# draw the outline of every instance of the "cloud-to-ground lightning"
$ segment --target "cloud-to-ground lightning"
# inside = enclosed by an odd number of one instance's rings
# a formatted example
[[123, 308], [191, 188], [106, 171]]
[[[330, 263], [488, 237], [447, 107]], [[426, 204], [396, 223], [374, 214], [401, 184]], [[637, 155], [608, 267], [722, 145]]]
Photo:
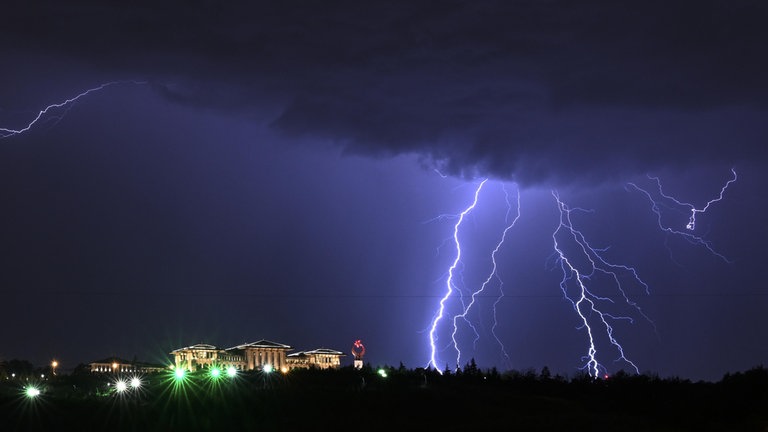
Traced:
[[503, 285], [503, 281], [498, 272], [497, 254], [505, 242], [508, 233], [516, 224], [520, 216], [520, 194], [518, 188], [516, 192], [516, 212], [514, 218], [510, 222], [509, 217], [512, 210], [512, 205], [509, 200], [509, 194], [504, 186], [505, 199], [507, 207], [507, 214], [505, 218], [506, 227], [503, 232], [499, 241], [491, 253], [491, 257], [492, 267], [490, 273], [477, 290], [472, 291], [470, 298], [470, 302], [464, 306], [462, 312], [454, 316], [452, 338], [454, 347], [457, 353], [456, 364], [461, 365], [461, 350], [458, 345], [456, 337], [459, 330], [458, 324], [459, 320], [463, 321], [472, 328], [475, 334], [475, 344], [479, 338], [479, 334], [467, 317], [471, 309], [475, 303], [477, 297], [481, 295], [492, 281], [497, 280], [499, 295], [493, 304], [493, 324], [491, 330], [492, 334], [499, 345], [505, 358], [509, 363], [509, 356], [503, 344], [496, 333], [496, 329], [498, 326], [497, 311], [497, 307], [499, 303], [504, 296]]
[[461, 212], [455, 225], [453, 231], [453, 238], [456, 251], [456, 256], [449, 268], [446, 280], [445, 293], [441, 298], [439, 304], [438, 311], [432, 322], [429, 334], [430, 345], [431, 349], [429, 365], [439, 372], [440, 368], [437, 363], [436, 352], [437, 351], [436, 344], [437, 338], [436, 333], [438, 324], [442, 319], [444, 315], [446, 303], [452, 295], [455, 287], [453, 279], [455, 270], [461, 261], [462, 252], [459, 237], [459, 230], [466, 216], [474, 209], [477, 204], [479, 195], [483, 187], [487, 183], [487, 178], [480, 182], [475, 191], [472, 203]]
[[726, 262], [730, 262], [726, 257], [716, 251], [710, 242], [702, 237], [692, 233], [696, 228], [696, 213], [705, 213], [711, 205], [722, 200], [726, 191], [731, 184], [737, 181], [737, 175], [735, 169], [730, 169], [733, 177], [727, 181], [721, 189], [718, 196], [708, 201], [703, 207], [699, 208], [690, 203], [682, 201], [670, 195], [666, 194], [663, 190], [661, 180], [657, 177], [648, 175], [648, 178], [656, 182], [659, 196], [665, 200], [670, 201], [676, 205], [687, 208], [690, 212], [689, 219], [685, 227], [689, 232], [679, 230], [665, 225], [662, 220], [661, 206], [661, 202], [655, 198], [648, 190], [644, 189], [632, 182], [627, 183], [627, 187], [635, 190], [645, 195], [651, 204], [651, 210], [657, 217], [657, 222], [660, 229], [664, 232], [682, 237], [690, 243], [704, 247], [713, 254]]
[[80, 99], [87, 96], [92, 93], [100, 91], [109, 86], [128, 83], [133, 84], [146, 84], [142, 81], [111, 81], [83, 91], [75, 96], [61, 102], [50, 104], [38, 112], [36, 116], [23, 127], [16, 129], [0, 127], [0, 139], [6, 138], [26, 133], [39, 123], [44, 121], [48, 118], [54, 118], [59, 121], [63, 115], [55, 115], [56, 111], [62, 109], [66, 111], [75, 103]]
[[[607, 248], [597, 248], [590, 245], [585, 236], [572, 222], [572, 213], [588, 210], [570, 207], [553, 191], [560, 219], [552, 233], [554, 256], [562, 272], [559, 288], [578, 316], [579, 327], [585, 334], [588, 341], [586, 353], [583, 357], [583, 369], [596, 378], [608, 372], [604, 358], [612, 356], [614, 362], [629, 366], [638, 374], [638, 366], [625, 354], [625, 350], [618, 338], [619, 322], [634, 322], [634, 316], [639, 315], [653, 326], [653, 322], [632, 298], [629, 288], [649, 294], [649, 287], [639, 276], [634, 267], [610, 263], [605, 257]], [[460, 324], [464, 323], [474, 332], [476, 345], [480, 335], [468, 316], [478, 300], [491, 286], [498, 286], [498, 296], [493, 304], [493, 322], [491, 332], [506, 359], [510, 359], [505, 347], [496, 332], [498, 325], [497, 309], [504, 295], [503, 282], [499, 272], [498, 254], [507, 240], [508, 233], [517, 223], [520, 217], [520, 189], [516, 190], [516, 214], [510, 218], [514, 206], [505, 188], [507, 212], [500, 238], [490, 253], [490, 271], [476, 289], [468, 289], [463, 277], [463, 253], [460, 235], [463, 223], [478, 205], [481, 192], [489, 179], [484, 179], [476, 185], [472, 202], [461, 213], [449, 215], [457, 220], [453, 226], [453, 236], [445, 242], [454, 244], [455, 254], [445, 278], [445, 293], [440, 297], [439, 306], [432, 320], [429, 333], [430, 355], [428, 366], [440, 372], [438, 364], [438, 328], [447, 314], [453, 313], [454, 309], [447, 309], [449, 302], [456, 301], [459, 312], [453, 315], [451, 339], [443, 341], [446, 350], [451, 344], [456, 353], [455, 366], [459, 368], [463, 356], [459, 341]], [[698, 206], [690, 202], [682, 200], [665, 192], [660, 178], [648, 175], [648, 179], [655, 183], [655, 187], [645, 188], [631, 182], [626, 184], [626, 189], [638, 191], [646, 196], [657, 219], [658, 226], [663, 232], [679, 236], [691, 243], [703, 247], [726, 262], [731, 262], [715, 250], [711, 243], [698, 233], [697, 216], [705, 213], [715, 204], [723, 200], [727, 189], [739, 179], [735, 170], [731, 168], [732, 178], [728, 179], [715, 197]], [[112, 81], [90, 88], [62, 101], [46, 106], [18, 127], [0, 127], [0, 140], [24, 134], [48, 122], [58, 122], [80, 100], [107, 87], [122, 84], [147, 84], [141, 81]], [[687, 220], [677, 229], [665, 223], [662, 208], [674, 208], [685, 213]], [[435, 169], [436, 173], [444, 178], [448, 176]]]
[[[580, 328], [586, 332], [588, 343], [583, 366], [592, 377], [600, 377], [609, 371], [603, 364], [603, 356], [613, 354], [615, 362], [621, 362], [639, 374], [639, 367], [628, 358], [622, 345], [616, 335], [616, 323], [622, 321], [634, 323], [634, 316], [641, 316], [655, 328], [651, 319], [647, 316], [638, 303], [632, 300], [629, 289], [642, 291], [645, 295], [649, 294], [649, 287], [639, 276], [634, 267], [609, 262], [604, 256], [607, 249], [594, 248], [587, 240], [583, 233], [574, 226], [570, 215], [575, 211], [588, 211], [579, 208], [571, 209], [560, 198], [556, 192], [552, 192], [559, 212], [559, 221], [552, 235], [556, 260], [560, 265], [563, 275], [559, 285], [565, 299], [570, 302], [580, 321]], [[463, 355], [458, 336], [461, 325], [466, 325], [474, 334], [476, 344], [480, 335], [468, 316], [476, 306], [476, 301], [494, 283], [498, 285], [499, 295], [493, 305], [493, 325], [491, 332], [499, 345], [505, 358], [510, 362], [509, 356], [503, 343], [496, 333], [498, 324], [497, 307], [504, 295], [503, 282], [499, 274], [498, 254], [507, 240], [508, 234], [517, 223], [521, 213], [519, 188], [515, 195], [516, 207], [511, 203], [509, 193], [504, 189], [507, 208], [504, 229], [490, 254], [490, 271], [475, 290], [466, 290], [466, 284], [460, 281], [464, 252], [460, 236], [465, 219], [478, 205], [485, 180], [475, 189], [474, 200], [458, 216], [458, 220], [453, 227], [453, 241], [456, 253], [445, 278], [445, 291], [431, 326], [430, 337], [431, 354], [429, 365], [439, 371], [436, 346], [438, 325], [445, 315], [447, 302], [458, 296], [459, 311], [452, 317], [451, 345], [456, 354], [455, 366], [460, 367]], [[462, 293], [462, 285], [469, 294]], [[514, 217], [509, 218], [515, 208]]]
[[[628, 276], [631, 282], [648, 294], [649, 290], [648, 286], [638, 275], [635, 269], [629, 266], [613, 264], [604, 259], [602, 253], [607, 249], [599, 249], [591, 246], [581, 231], [574, 227], [570, 215], [575, 211], [589, 211], [578, 208], [571, 208], [561, 200], [558, 194], [553, 190], [552, 194], [557, 204], [559, 212], [559, 223], [552, 236], [556, 258], [563, 272], [560, 287], [565, 298], [571, 303], [581, 322], [580, 328], [587, 332], [588, 344], [584, 367], [591, 376], [597, 378], [606, 373], [607, 369], [600, 360], [602, 349], [598, 340], [598, 332], [604, 335], [603, 340], [613, 347], [616, 362], [622, 362], [632, 367], [635, 372], [640, 373], [637, 365], [626, 356], [623, 347], [614, 334], [614, 326], [617, 321], [634, 322], [633, 317], [613, 314], [604, 310], [617, 303], [607, 295], [597, 294], [595, 287], [598, 283], [612, 285], [625, 303], [653, 324], [637, 303], [631, 300], [621, 281]], [[566, 245], [570, 251], [566, 253]]]

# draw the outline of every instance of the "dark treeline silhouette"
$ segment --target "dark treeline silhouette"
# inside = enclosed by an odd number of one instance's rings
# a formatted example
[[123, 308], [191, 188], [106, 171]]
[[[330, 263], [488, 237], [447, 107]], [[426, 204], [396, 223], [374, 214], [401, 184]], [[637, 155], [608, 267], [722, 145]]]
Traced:
[[[606, 379], [595, 379], [583, 373], [569, 378], [551, 374], [549, 369], [518, 371], [481, 370], [473, 361], [460, 370], [440, 372], [421, 368], [392, 367], [374, 368], [368, 365], [358, 371], [350, 366], [336, 370], [293, 370], [287, 373], [257, 371], [242, 372], [233, 378], [223, 375], [214, 379], [207, 370], [190, 373], [177, 380], [171, 371], [141, 376], [141, 386], [120, 392], [115, 389], [118, 378], [128, 382], [132, 375], [94, 374], [81, 364], [71, 374], [40, 377], [23, 362], [3, 364], [0, 369], [0, 430], [106, 430], [115, 431], [282, 430], [429, 430], [658, 431], [768, 431], [768, 370], [762, 367], [725, 375], [718, 383], [619, 372]], [[24, 390], [33, 386], [42, 392], [35, 398], [28, 397]], [[17, 372], [10, 378], [11, 367], [25, 366], [28, 373]]]

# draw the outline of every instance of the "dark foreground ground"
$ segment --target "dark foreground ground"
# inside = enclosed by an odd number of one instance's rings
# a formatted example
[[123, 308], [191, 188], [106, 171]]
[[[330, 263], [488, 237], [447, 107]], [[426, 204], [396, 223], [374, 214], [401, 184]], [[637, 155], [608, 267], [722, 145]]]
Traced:
[[594, 380], [583, 376], [568, 380], [547, 375], [474, 371], [442, 376], [433, 371], [397, 369], [387, 369], [387, 378], [368, 368], [360, 371], [346, 368], [336, 371], [292, 371], [287, 374], [257, 372], [213, 379], [202, 372], [177, 381], [169, 374], [143, 375], [141, 388], [117, 392], [104, 375], [74, 374], [38, 382], [42, 392], [35, 399], [24, 396], [24, 387], [33, 381], [8, 379], [0, 384], [0, 431], [33, 430], [64, 431], [185, 431], [208, 430], [237, 431], [351, 430], [360, 431], [465, 431], [490, 430], [590, 431], [768, 431], [768, 370], [761, 368], [726, 376], [718, 383], [693, 383], [685, 380], [619, 375], [606, 380]]

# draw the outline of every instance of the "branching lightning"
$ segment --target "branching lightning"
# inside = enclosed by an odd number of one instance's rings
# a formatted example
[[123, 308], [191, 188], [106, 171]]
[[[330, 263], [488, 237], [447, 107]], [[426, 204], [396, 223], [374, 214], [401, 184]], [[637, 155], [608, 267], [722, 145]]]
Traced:
[[652, 212], [656, 214], [659, 228], [666, 233], [680, 236], [692, 244], [704, 247], [710, 252], [724, 261], [730, 263], [728, 259], [714, 249], [710, 241], [692, 233], [696, 228], [696, 213], [705, 213], [711, 205], [722, 200], [725, 192], [731, 184], [737, 181], [737, 175], [735, 169], [730, 169], [733, 177], [727, 181], [721, 189], [718, 196], [708, 201], [702, 208], [698, 208], [694, 205], [690, 203], [681, 201], [674, 197], [664, 193], [661, 181], [658, 177], [650, 176], [647, 177], [656, 182], [658, 189], [658, 193], [660, 197], [677, 205], [687, 208], [690, 212], [689, 219], [685, 227], [689, 232], [682, 231], [665, 225], [662, 220], [661, 206], [661, 202], [655, 199], [650, 192], [631, 182], [627, 184], [627, 188], [631, 188], [644, 194], [650, 202]]
[[436, 343], [437, 339], [436, 332], [438, 324], [442, 320], [445, 310], [445, 304], [452, 295], [455, 289], [454, 280], [454, 273], [461, 260], [462, 252], [459, 237], [459, 230], [466, 216], [474, 209], [477, 204], [479, 195], [483, 187], [486, 183], [488, 179], [483, 179], [475, 190], [473, 202], [459, 214], [458, 220], [454, 226], [453, 235], [454, 244], [456, 248], [456, 256], [449, 268], [445, 287], [446, 291], [439, 303], [438, 311], [432, 322], [429, 334], [431, 351], [429, 365], [439, 372], [440, 368], [437, 363], [436, 354]]
[[[581, 231], [575, 228], [570, 217], [573, 211], [589, 211], [578, 208], [569, 208], [554, 190], [552, 194], [556, 201], [559, 212], [559, 223], [552, 235], [555, 252], [563, 273], [560, 287], [565, 298], [572, 304], [582, 323], [581, 329], [586, 331], [589, 342], [584, 367], [590, 375], [596, 378], [603, 375], [607, 370], [597, 357], [600, 351], [596, 333], [601, 330], [616, 353], [615, 361], [627, 363], [638, 374], [639, 368], [625, 354], [624, 349], [615, 336], [612, 323], [619, 321], [634, 322], [631, 316], [616, 315], [603, 311], [616, 302], [606, 295], [597, 295], [592, 287], [597, 283], [597, 279], [604, 279], [610, 282], [620, 294], [624, 302], [652, 324], [652, 322], [637, 304], [630, 299], [621, 281], [626, 278], [649, 294], [648, 285], [640, 278], [633, 267], [609, 263], [601, 254], [608, 249], [599, 249], [591, 246]], [[565, 250], [566, 241], [575, 253], [569, 255]]]
[[[596, 248], [590, 245], [583, 233], [574, 226], [571, 217], [574, 212], [590, 212], [580, 208], [571, 208], [562, 201], [557, 191], [552, 191], [559, 212], [559, 220], [552, 234], [554, 256], [563, 274], [559, 286], [564, 298], [570, 302], [581, 324], [578, 328], [585, 332], [588, 342], [583, 367], [592, 377], [600, 377], [608, 371], [602, 359], [612, 355], [613, 361], [629, 366], [638, 374], [640, 369], [626, 354], [616, 335], [616, 324], [620, 322], [634, 323], [632, 316], [640, 315], [653, 326], [653, 323], [636, 302], [632, 301], [628, 289], [640, 289], [648, 296], [650, 288], [639, 276], [634, 267], [612, 263], [603, 257], [608, 248]], [[438, 327], [446, 314], [446, 305], [454, 297], [458, 297], [460, 312], [453, 316], [451, 339], [444, 347], [452, 346], [456, 353], [456, 366], [461, 365], [462, 353], [458, 338], [461, 322], [465, 323], [475, 333], [475, 344], [480, 335], [468, 317], [478, 299], [492, 283], [497, 283], [499, 295], [493, 304], [493, 323], [491, 332], [508, 362], [510, 357], [496, 331], [498, 325], [497, 308], [504, 296], [503, 281], [499, 273], [498, 254], [507, 239], [508, 232], [516, 225], [520, 217], [520, 190], [515, 190], [516, 212], [510, 221], [513, 205], [505, 187], [507, 214], [504, 221], [505, 228], [490, 255], [491, 270], [477, 290], [469, 290], [463, 280], [462, 246], [459, 234], [467, 216], [477, 207], [481, 192], [489, 179], [484, 179], [476, 187], [472, 202], [459, 215], [449, 215], [457, 220], [453, 227], [452, 240], [456, 253], [445, 277], [445, 290], [431, 324], [429, 333], [430, 355], [428, 366], [440, 372], [437, 356]], [[656, 214], [658, 226], [662, 231], [679, 236], [693, 244], [704, 247], [711, 253], [727, 262], [727, 258], [714, 250], [710, 242], [697, 233], [697, 215], [705, 213], [714, 204], [724, 199], [725, 192], [738, 178], [735, 170], [731, 169], [732, 177], [722, 187], [718, 195], [699, 207], [664, 192], [660, 178], [648, 175], [648, 179], [655, 181], [657, 191], [652, 192], [631, 182], [626, 185], [627, 190], [632, 189], [644, 194], [651, 204], [651, 211]], [[32, 119], [20, 128], [0, 127], [0, 139], [21, 135], [46, 122], [60, 120], [82, 98], [116, 84], [147, 84], [141, 81], [112, 81], [91, 88], [61, 102], [51, 104], [39, 111]], [[678, 206], [689, 212], [685, 230], [672, 228], [663, 222], [661, 206]], [[442, 215], [435, 218], [441, 220], [449, 216]], [[435, 170], [444, 179], [445, 174]], [[176, 376], [179, 382], [184, 376]]]
[[[557, 193], [553, 191], [559, 214], [559, 221], [552, 235], [556, 259], [564, 273], [559, 285], [564, 297], [571, 303], [582, 324], [578, 327], [586, 332], [588, 345], [583, 367], [592, 377], [599, 377], [608, 371], [601, 361], [605, 351], [614, 355], [614, 360], [627, 365], [639, 374], [638, 366], [626, 356], [624, 348], [616, 336], [615, 325], [619, 321], [634, 322], [632, 315], [640, 315], [653, 326], [653, 323], [636, 302], [632, 300], [627, 290], [630, 285], [648, 295], [650, 289], [633, 267], [612, 263], [603, 257], [606, 250], [592, 247], [582, 232], [574, 227], [571, 217], [573, 211], [588, 211], [579, 208], [571, 209], [562, 201]], [[477, 186], [472, 203], [461, 212], [453, 228], [453, 241], [457, 253], [447, 273], [444, 295], [441, 299], [438, 311], [432, 323], [430, 334], [431, 355], [429, 365], [439, 371], [437, 360], [437, 328], [446, 313], [446, 303], [457, 293], [460, 301], [460, 312], [453, 316], [451, 339], [453, 349], [456, 353], [456, 366], [461, 365], [462, 351], [459, 345], [458, 335], [462, 322], [475, 333], [475, 344], [480, 335], [468, 317], [477, 300], [495, 280], [499, 288], [499, 296], [493, 304], [493, 325], [491, 332], [501, 348], [503, 354], [509, 362], [509, 356], [496, 331], [498, 325], [497, 307], [504, 295], [503, 282], [498, 272], [499, 264], [497, 255], [507, 239], [508, 232], [517, 224], [520, 217], [520, 192], [516, 192], [514, 217], [509, 218], [514, 208], [509, 195], [504, 188], [507, 207], [504, 230], [490, 255], [491, 269], [479, 287], [465, 299], [456, 280], [460, 275], [462, 263], [462, 245], [459, 235], [467, 215], [476, 208], [486, 179]]]
[[[462, 359], [462, 353], [457, 336], [462, 322], [474, 333], [474, 344], [478, 342], [480, 335], [477, 329], [468, 316], [470, 312], [476, 304], [478, 297], [483, 296], [485, 291], [496, 281], [499, 293], [493, 305], [493, 321], [491, 332], [496, 341], [499, 345], [505, 358], [509, 361], [509, 356], [501, 340], [495, 332], [498, 326], [497, 311], [497, 306], [504, 296], [503, 282], [499, 274], [497, 256], [507, 238], [508, 233], [516, 224], [520, 216], [520, 194], [517, 188], [515, 195], [516, 204], [514, 216], [510, 220], [513, 210], [513, 205], [506, 187], [502, 184], [502, 188], [504, 192], [507, 211], [504, 219], [505, 227], [499, 240], [490, 254], [490, 261], [492, 265], [489, 273], [476, 290], [468, 289], [463, 277], [462, 247], [459, 235], [467, 215], [477, 206], [480, 194], [488, 179], [481, 182], [475, 190], [474, 200], [462, 213], [452, 216], [458, 218], [454, 226], [452, 239], [456, 252], [454, 259], [447, 272], [445, 294], [441, 299], [439, 307], [431, 326], [430, 335], [431, 357], [428, 365], [439, 371], [437, 360], [437, 328], [446, 313], [446, 303], [452, 298], [457, 298], [460, 312], [454, 315], [451, 321], [453, 326], [450, 343], [445, 346], [447, 350], [451, 345], [456, 353], [456, 367], [460, 366]], [[439, 220], [448, 216], [440, 215]]]
[[512, 206], [509, 200], [509, 195], [505, 186], [504, 190], [507, 207], [507, 214], [505, 218], [506, 227], [503, 232], [501, 238], [495, 247], [491, 254], [492, 268], [489, 274], [478, 289], [472, 292], [469, 303], [465, 305], [462, 312], [454, 316], [453, 321], [453, 331], [451, 335], [454, 347], [457, 353], [456, 364], [461, 365], [461, 353], [456, 336], [459, 330], [458, 320], [464, 321], [475, 332], [475, 344], [479, 338], [479, 334], [467, 316], [475, 303], [477, 297], [483, 293], [492, 280], [496, 280], [499, 285], [499, 295], [493, 305], [493, 324], [491, 332], [498, 343], [505, 357], [509, 362], [509, 356], [503, 344], [497, 335], [495, 331], [498, 326], [497, 313], [497, 308], [498, 304], [504, 296], [503, 286], [503, 282], [498, 273], [498, 265], [496, 257], [506, 239], [507, 234], [516, 224], [520, 216], [520, 196], [518, 188], [516, 195], [517, 210], [514, 218], [510, 223], [509, 218]]
[[60, 120], [64, 114], [56, 116], [54, 114], [61, 109], [65, 110], [64, 113], [75, 103], [80, 99], [87, 96], [92, 93], [100, 91], [109, 86], [128, 83], [137, 84], [144, 84], [147, 82], [139, 81], [114, 81], [102, 84], [84, 91], [71, 98], [65, 100], [61, 102], [52, 104], [39, 111], [35, 117], [25, 126], [18, 129], [4, 128], [0, 127], [0, 139], [2, 139], [26, 133], [39, 123], [52, 116], [57, 120]]

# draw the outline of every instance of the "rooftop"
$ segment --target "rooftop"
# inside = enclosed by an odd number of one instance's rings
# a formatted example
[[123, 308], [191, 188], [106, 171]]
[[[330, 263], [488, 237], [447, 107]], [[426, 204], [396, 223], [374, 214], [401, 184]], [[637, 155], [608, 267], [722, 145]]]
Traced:
[[334, 350], [325, 348], [318, 348], [318, 349], [307, 351], [303, 351], [287, 355], [290, 357], [295, 356], [293, 357], [301, 356], [319, 354], [332, 355], [345, 356], [347, 355], [339, 351]]
[[172, 353], [181, 351], [192, 350], [219, 350], [219, 348], [215, 346], [209, 344], [199, 343], [200, 344], [195, 344], [190, 346], [177, 349], [172, 351]]
[[291, 346], [270, 341], [266, 340], [259, 340], [259, 341], [238, 345], [228, 349], [235, 349], [258, 348], [275, 348], [280, 349], [291, 350], [292, 348]]

